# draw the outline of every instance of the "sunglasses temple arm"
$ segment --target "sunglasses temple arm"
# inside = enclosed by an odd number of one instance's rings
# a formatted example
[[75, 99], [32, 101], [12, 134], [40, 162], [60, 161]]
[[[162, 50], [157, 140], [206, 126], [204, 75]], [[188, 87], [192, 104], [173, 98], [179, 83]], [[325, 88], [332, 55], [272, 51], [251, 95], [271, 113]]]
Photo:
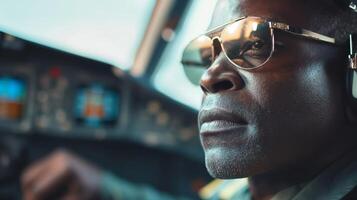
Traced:
[[304, 29], [293, 27], [283, 23], [274, 22], [270, 22], [270, 24], [271, 28], [276, 29], [282, 30], [293, 34], [299, 36], [315, 40], [321, 41], [332, 44], [336, 44], [335, 39], [318, 33]]

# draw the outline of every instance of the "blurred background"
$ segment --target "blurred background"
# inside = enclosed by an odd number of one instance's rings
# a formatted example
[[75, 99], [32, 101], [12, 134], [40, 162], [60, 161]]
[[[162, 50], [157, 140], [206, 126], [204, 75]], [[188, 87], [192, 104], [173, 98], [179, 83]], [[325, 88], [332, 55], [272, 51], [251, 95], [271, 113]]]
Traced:
[[0, 0], [0, 189], [0, 199], [21, 199], [21, 176], [32, 163], [46, 156], [58, 148], [65, 149], [121, 179], [134, 184], [143, 184], [168, 194], [198, 199], [198, 191], [211, 180], [205, 169], [203, 154], [198, 137], [196, 120], [202, 94], [198, 86], [192, 85], [185, 76], [180, 61], [183, 48], [192, 39], [205, 31], [208, 25], [210, 16], [217, 0], [206, 1], [198, 0], [101, 0], [65, 0], [57, 1], [35, 0]]

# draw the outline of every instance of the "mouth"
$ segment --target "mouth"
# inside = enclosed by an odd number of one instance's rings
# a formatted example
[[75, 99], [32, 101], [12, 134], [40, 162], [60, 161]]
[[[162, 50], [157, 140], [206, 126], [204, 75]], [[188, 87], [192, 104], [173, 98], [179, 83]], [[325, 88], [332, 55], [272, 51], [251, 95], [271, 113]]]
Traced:
[[241, 116], [225, 110], [221, 109], [216, 109], [204, 110], [204, 109], [200, 111], [199, 116], [199, 120], [200, 134], [202, 135], [206, 135], [219, 134], [223, 132], [231, 132], [235, 130], [245, 128], [248, 124], [246, 120]]

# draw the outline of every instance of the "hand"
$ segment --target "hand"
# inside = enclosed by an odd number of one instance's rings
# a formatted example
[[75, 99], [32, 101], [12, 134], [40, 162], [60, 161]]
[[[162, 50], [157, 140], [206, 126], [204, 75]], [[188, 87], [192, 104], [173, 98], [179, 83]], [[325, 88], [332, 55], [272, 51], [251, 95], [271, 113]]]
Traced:
[[28, 200], [58, 199], [65, 200], [82, 200], [99, 199], [100, 178], [101, 174], [100, 170], [93, 166], [70, 153], [64, 150], [58, 150], [43, 159], [36, 162], [26, 169], [21, 178], [21, 181], [23, 193], [23, 199]]

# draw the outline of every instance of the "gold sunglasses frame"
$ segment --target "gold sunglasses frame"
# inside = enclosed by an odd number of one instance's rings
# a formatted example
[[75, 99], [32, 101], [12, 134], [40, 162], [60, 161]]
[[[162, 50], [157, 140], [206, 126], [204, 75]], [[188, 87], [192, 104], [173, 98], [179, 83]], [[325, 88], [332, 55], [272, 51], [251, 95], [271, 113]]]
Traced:
[[[211, 50], [212, 58], [212, 64], [217, 56], [214, 54], [214, 50], [213, 41], [218, 40], [221, 46], [221, 48], [227, 60], [236, 67], [240, 69], [248, 70], [252, 70], [258, 68], [262, 66], [268, 62], [272, 56], [275, 49], [274, 29], [280, 30], [302, 37], [323, 42], [336, 45], [336, 41], [334, 38], [320, 34], [315, 32], [300, 28], [294, 27], [284, 23], [271, 21], [260, 17], [249, 16], [245, 16], [231, 21], [222, 25], [218, 26], [214, 28], [199, 37], [204, 35], [210, 38], [212, 42]], [[249, 18], [258, 19], [264, 21], [269, 24], [270, 32], [272, 40], [272, 48], [269, 56], [266, 61], [259, 65], [251, 68], [246, 68], [242, 67], [235, 63], [229, 58], [225, 49], [223, 46], [222, 40], [220, 35], [222, 31], [229, 25], [234, 24], [234, 23]], [[182, 61], [183, 65], [186, 62]]]

